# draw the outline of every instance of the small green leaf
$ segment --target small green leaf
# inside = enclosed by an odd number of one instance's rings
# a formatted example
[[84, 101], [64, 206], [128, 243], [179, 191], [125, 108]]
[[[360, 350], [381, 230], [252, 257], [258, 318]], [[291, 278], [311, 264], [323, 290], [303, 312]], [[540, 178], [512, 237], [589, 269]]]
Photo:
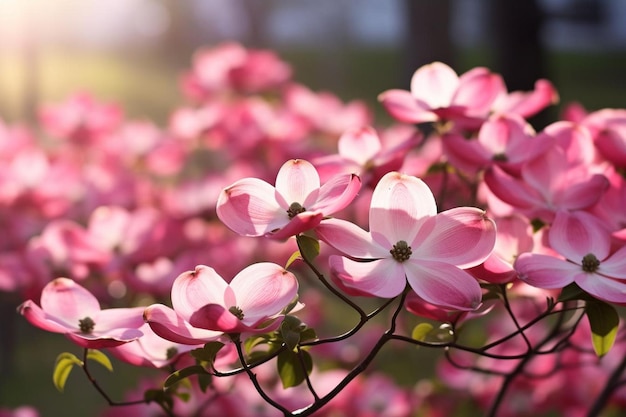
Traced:
[[281, 337], [287, 346], [290, 350], [294, 350], [300, 341], [300, 329], [296, 328], [296, 329], [291, 328], [284, 320], [280, 328]]
[[179, 382], [193, 375], [202, 375], [207, 374], [207, 372], [202, 365], [195, 365], [187, 367], [174, 372], [167, 377], [164, 383], [164, 389], [168, 390], [170, 388]]
[[207, 389], [212, 385], [212, 374], [208, 373], [204, 374], [198, 374], [198, 383], [200, 388], [203, 393], [206, 393]]
[[307, 327], [300, 333], [300, 337], [301, 341], [315, 340], [317, 339], [317, 335], [314, 329], [313, 328], [309, 328]]
[[246, 353], [250, 353], [254, 347], [258, 346], [259, 345], [268, 343], [269, 338], [268, 335], [255, 335], [257, 336], [252, 336], [246, 339], [244, 343], [244, 348]]
[[288, 269], [291, 265], [294, 262], [299, 259], [301, 259], [301, 255], [299, 251], [295, 251], [290, 257], [287, 262], [285, 266], [285, 269]]
[[225, 344], [215, 341], [207, 343], [201, 348], [194, 349], [190, 352], [193, 357], [200, 363], [204, 363], [208, 366], [213, 364], [217, 355], [219, 351]]
[[420, 341], [424, 341], [427, 335], [432, 331], [434, 327], [431, 324], [427, 323], [420, 323], [414, 327], [411, 337], [415, 340]]
[[598, 357], [601, 357], [608, 353], [614, 343], [619, 325], [619, 317], [617, 311], [613, 306], [602, 301], [593, 299], [586, 302], [586, 314], [589, 321], [592, 333], [592, 341], [595, 352]]
[[313, 364], [311, 356], [308, 352], [301, 350], [298, 352], [291, 350], [284, 350], [278, 355], [277, 364], [279, 375], [284, 389], [285, 388], [293, 387], [302, 383], [306, 377], [312, 370]]
[[314, 260], [318, 256], [320, 252], [320, 245], [318, 240], [306, 235], [297, 235], [297, 242], [299, 251], [303, 258], [310, 262]]
[[111, 372], [113, 372], [113, 369], [112, 364], [110, 360], [105, 354], [98, 350], [89, 349], [87, 355], [87, 359], [92, 360], [100, 364]]
[[65, 384], [69, 375], [71, 371], [75, 365], [83, 366], [83, 362], [79, 358], [72, 354], [67, 352], [65, 352], [58, 355], [56, 360], [55, 365], [53, 372], [53, 383], [59, 392], [63, 392]]
[[154, 402], [159, 404], [166, 410], [172, 410], [174, 405], [174, 401], [172, 397], [171, 392], [167, 391], [154, 389], [151, 389], [144, 392], [144, 401], [148, 403]]
[[557, 300], [558, 302], [562, 302], [574, 300], [588, 300], [592, 298], [580, 288], [576, 283], [572, 283], [563, 288], [560, 293]]

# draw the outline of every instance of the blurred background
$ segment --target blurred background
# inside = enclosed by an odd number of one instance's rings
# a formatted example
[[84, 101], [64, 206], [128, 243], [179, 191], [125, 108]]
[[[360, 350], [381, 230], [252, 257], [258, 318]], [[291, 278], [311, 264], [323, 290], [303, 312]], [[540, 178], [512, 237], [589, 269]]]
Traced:
[[0, 0], [0, 115], [6, 121], [31, 120], [39, 103], [62, 100], [72, 93], [86, 89], [102, 100], [120, 102], [130, 117], [147, 117], [163, 121], [180, 98], [176, 80], [181, 71], [189, 67], [192, 53], [199, 47], [235, 39], [249, 47], [272, 48], [293, 65], [296, 80], [315, 89], [330, 89], [344, 99], [362, 98], [375, 105], [376, 95], [387, 88], [407, 88], [410, 75], [420, 65], [437, 60], [450, 64], [460, 73], [476, 65], [484, 65], [503, 75], [510, 89], [531, 89], [536, 78], [547, 77], [554, 82], [564, 102], [577, 98], [590, 109], [623, 106], [626, 60], [626, 2], [619, 0], [538, 0], [518, 2], [503, 2], [496, 0], [319, 0], [314, 2], [302, 0]]
[[[146, 118], [165, 126], [171, 111], [183, 101], [178, 82], [181, 72], [189, 68], [194, 50], [229, 40], [238, 41], [248, 47], [272, 49], [293, 66], [295, 80], [315, 90], [330, 90], [344, 100], [362, 99], [369, 103], [380, 121], [385, 117], [375, 97], [389, 88], [408, 89], [410, 77], [419, 66], [438, 59], [451, 65], [459, 74], [480, 64], [502, 74], [510, 90], [531, 90], [536, 79], [544, 76], [552, 81], [561, 95], [561, 104], [576, 100], [590, 110], [626, 106], [626, 0], [528, 0], [513, 2], [495, 0], [107, 0], [0, 0], [0, 119], [9, 124], [34, 122], [40, 104], [62, 101], [75, 92], [88, 91], [101, 101], [119, 103], [129, 118]], [[51, 376], [55, 355], [72, 347], [64, 338], [33, 328], [14, 313], [15, 305], [1, 300], [6, 294], [0, 293], [0, 340], [11, 331], [18, 343], [17, 347], [2, 344], [0, 378], [0, 408], [35, 404], [44, 416], [66, 415], [70, 403], [73, 416], [91, 415], [105, 403], [77, 370], [69, 379], [67, 393], [59, 394], [52, 385]], [[96, 368], [97, 377], [109, 388], [111, 396], [119, 398], [138, 376], [126, 366], [117, 366], [114, 377]], [[8, 354], [16, 359], [7, 363]]]

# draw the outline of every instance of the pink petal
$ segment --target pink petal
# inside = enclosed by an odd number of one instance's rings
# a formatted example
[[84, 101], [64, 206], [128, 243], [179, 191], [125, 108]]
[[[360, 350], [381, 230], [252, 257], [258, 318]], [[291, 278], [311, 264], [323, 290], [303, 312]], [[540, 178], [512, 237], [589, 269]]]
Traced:
[[79, 320], [89, 317], [93, 318], [100, 310], [99, 303], [95, 296], [83, 287], [72, 280], [67, 278], [57, 278], [46, 285], [42, 291], [41, 298], [41, 307], [48, 315], [73, 327], [78, 329]]
[[281, 207], [275, 197], [276, 190], [269, 184], [259, 179], [253, 178], [247, 178], [238, 181], [223, 190], [219, 195], [216, 209], [219, 219], [230, 229], [243, 236], [260, 236], [273, 230], [278, 229], [285, 225], [289, 220], [287, 212], [288, 207]]
[[319, 191], [318, 200], [307, 209], [321, 212], [326, 216], [330, 215], [348, 206], [354, 199], [357, 195], [361, 187], [361, 180], [356, 174], [349, 174], [347, 175], [339, 175], [332, 178], [321, 187]]
[[207, 304], [195, 312], [190, 319], [190, 324], [197, 328], [204, 329], [226, 333], [240, 333], [246, 328], [240, 320], [232, 313], [227, 309], [220, 305], [214, 304]]
[[358, 128], [352, 128], [343, 133], [338, 142], [338, 153], [346, 159], [353, 161], [359, 165], [363, 166], [369, 161], [373, 159], [381, 150], [382, 146], [376, 130], [369, 126]]
[[294, 275], [278, 265], [271, 263], [257, 263], [247, 267], [234, 277], [230, 284], [235, 294], [237, 305], [243, 312], [244, 316], [243, 322], [249, 325], [259, 320], [276, 315], [295, 299], [298, 289], [298, 283]]
[[485, 261], [485, 262], [469, 269], [468, 272], [477, 279], [486, 281], [492, 283], [502, 284], [511, 282], [517, 278], [517, 273], [509, 262], [506, 261], [493, 252]]
[[613, 303], [626, 303], [626, 282], [605, 277], [598, 274], [581, 272], [576, 276], [575, 281], [581, 288], [590, 294], [602, 300]]
[[459, 85], [459, 78], [454, 70], [444, 63], [438, 62], [434, 62], [420, 67], [412, 76], [410, 87], [411, 93], [415, 98], [427, 104], [431, 109], [442, 108], [450, 106], [453, 96]]
[[94, 331], [107, 334], [111, 331], [122, 328], [139, 328], [144, 324], [143, 313], [146, 307], [136, 307], [132, 308], [116, 308], [101, 310], [96, 316], [91, 318], [95, 321]]
[[497, 166], [493, 166], [485, 171], [484, 179], [491, 192], [502, 201], [517, 208], [527, 209], [543, 205], [542, 201], [537, 193], [520, 180], [507, 173]]
[[422, 259], [448, 263], [462, 268], [466, 268], [478, 265], [486, 259], [492, 251], [495, 245], [496, 235], [496, 229], [494, 221], [487, 218], [485, 212], [477, 208], [461, 207], [445, 211], [427, 220], [422, 228], [410, 245], [413, 250], [412, 259]]
[[614, 278], [622, 279], [626, 279], [626, 246], [623, 246], [614, 253], [609, 257], [602, 261], [597, 272], [603, 275]]
[[400, 294], [406, 286], [406, 280], [404, 268], [402, 264], [392, 259], [382, 259], [369, 262], [356, 262], [340, 256], [330, 256], [329, 263], [334, 278], [340, 280], [342, 284], [349, 288], [353, 288], [357, 290], [361, 293], [384, 298], [391, 298]]
[[489, 113], [494, 102], [500, 95], [506, 93], [506, 88], [502, 79], [498, 74], [491, 73], [488, 69], [481, 67], [477, 67], [463, 74], [459, 79], [459, 85], [451, 101], [452, 105], [467, 107], [467, 115], [482, 116], [486, 117]]
[[346, 220], [332, 219], [323, 220], [315, 230], [317, 235], [321, 240], [343, 253], [353, 258], [372, 259], [388, 257], [392, 244], [388, 244], [388, 248], [379, 245], [373, 241], [370, 234], [354, 224]]
[[416, 123], [433, 122], [438, 120], [438, 116], [430, 110], [426, 104], [422, 102], [418, 102], [410, 92], [404, 90], [394, 89], [383, 92], [379, 95], [378, 99], [389, 114], [395, 119], [401, 122], [408, 123]]
[[276, 182], [276, 191], [284, 198], [285, 202], [289, 205], [295, 202], [300, 204], [308, 210], [310, 206], [317, 200], [317, 196], [320, 185], [320, 180], [316, 169], [310, 162], [300, 159], [294, 159], [286, 162], [280, 169], [277, 175]]
[[571, 210], [578, 210], [587, 208], [597, 203], [609, 187], [609, 183], [606, 177], [600, 174], [595, 174], [586, 181], [572, 184], [564, 188], [562, 193], [558, 194], [555, 198], [554, 203], [560, 207]]
[[78, 330], [78, 320], [74, 323], [67, 323], [50, 316], [31, 300], [27, 300], [18, 307], [18, 312], [24, 316], [31, 324], [44, 330], [56, 333], [64, 333]]
[[476, 279], [467, 272], [455, 266], [445, 263], [436, 261], [416, 260], [409, 259], [404, 264], [409, 284], [416, 294], [431, 304], [455, 310], [469, 311], [478, 308], [481, 302], [482, 292]]
[[581, 266], [556, 257], [540, 254], [523, 253], [515, 260], [514, 267], [518, 274], [520, 279], [532, 286], [547, 289], [555, 289], [562, 288], [573, 282], [575, 278], [582, 270]]
[[388, 241], [389, 247], [401, 240], [412, 242], [421, 224], [423, 219], [435, 215], [437, 211], [434, 197], [428, 186], [421, 180], [416, 177], [395, 172], [391, 172], [382, 177], [374, 191], [372, 196], [369, 215], [370, 231], [374, 239], [384, 246]]
[[455, 167], [463, 171], [472, 173], [477, 171], [482, 168], [486, 167], [491, 162], [492, 156], [478, 140], [468, 139], [457, 133], [444, 134], [442, 138], [443, 150], [450, 163]]
[[317, 227], [324, 217], [323, 213], [311, 212], [307, 211], [297, 215], [290, 220], [284, 227], [265, 234], [264, 236], [279, 240], [283, 240], [299, 234]]
[[110, 335], [104, 336], [93, 335], [78, 333], [66, 333], [65, 336], [74, 343], [81, 347], [89, 349], [99, 349], [110, 348], [134, 341], [143, 335], [143, 333], [137, 329], [119, 329]]
[[529, 92], [516, 91], [509, 94], [497, 102], [496, 111], [503, 113], [513, 113], [525, 117], [532, 116], [550, 105], [556, 104], [559, 100], [559, 96], [555, 88], [548, 80], [540, 79], [535, 82], [534, 90]]
[[563, 211], [558, 211], [549, 230], [549, 238], [550, 246], [560, 254], [566, 258], [580, 265], [584, 256], [591, 253], [596, 256], [598, 260], [603, 260], [608, 256], [610, 248], [610, 234], [605, 228], [603, 224], [594, 216], [585, 212], [578, 212], [570, 213]]
[[182, 344], [191, 345], [203, 344], [207, 342], [215, 340], [221, 336], [222, 332], [211, 331], [204, 329], [194, 328], [171, 309], [163, 305], [155, 304], [146, 308], [144, 314], [144, 318], [154, 332], [159, 336], [167, 340]]
[[225, 295], [228, 285], [220, 275], [212, 268], [202, 265], [197, 265], [194, 271], [190, 271], [183, 273], [176, 278], [173, 284], [171, 293], [172, 305], [177, 314], [188, 321], [193, 313], [203, 306], [210, 303], [223, 304]]

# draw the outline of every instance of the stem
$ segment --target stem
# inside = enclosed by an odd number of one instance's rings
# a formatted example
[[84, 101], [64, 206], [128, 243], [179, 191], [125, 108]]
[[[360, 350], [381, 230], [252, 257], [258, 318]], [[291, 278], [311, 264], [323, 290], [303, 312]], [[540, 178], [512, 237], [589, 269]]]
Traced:
[[235, 345], [238, 356], [243, 368], [248, 375], [259, 395], [269, 404], [280, 411], [286, 416], [292, 415], [290, 411], [277, 402], [267, 395], [264, 390], [261, 386], [256, 375], [248, 365], [247, 365], [242, 348], [241, 340], [238, 336], [232, 335], [231, 337]]
[[[88, 353], [89, 349], [85, 348], [83, 352], [83, 363], [82, 368], [87, 378], [92, 385], [98, 392], [107, 402], [109, 406], [126, 406], [142, 404], [147, 404], [146, 400], [139, 400], [123, 402], [117, 402], [113, 400], [109, 396], [100, 385], [95, 378], [91, 373], [88, 366]], [[164, 410], [168, 415], [172, 415], [169, 410]]]

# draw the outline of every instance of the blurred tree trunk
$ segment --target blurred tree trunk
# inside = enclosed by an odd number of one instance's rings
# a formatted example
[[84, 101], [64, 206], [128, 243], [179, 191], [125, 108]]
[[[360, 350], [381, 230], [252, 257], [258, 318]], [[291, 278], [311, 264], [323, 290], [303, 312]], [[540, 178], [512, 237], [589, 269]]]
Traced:
[[441, 61], [455, 68], [455, 53], [452, 43], [450, 29], [451, 7], [451, 0], [405, 0], [404, 4], [408, 23], [405, 49], [407, 60], [407, 70], [409, 78], [418, 67], [436, 61]]
[[[541, 31], [543, 24], [544, 16], [536, 0], [513, 1], [489, 0], [489, 19], [493, 32], [490, 37], [493, 49], [493, 71], [502, 74], [509, 91], [520, 90], [533, 90], [536, 79], [543, 78], [548, 78], [545, 55], [541, 40]], [[549, 118], [545, 111], [533, 118], [534, 125], [544, 126]]]

